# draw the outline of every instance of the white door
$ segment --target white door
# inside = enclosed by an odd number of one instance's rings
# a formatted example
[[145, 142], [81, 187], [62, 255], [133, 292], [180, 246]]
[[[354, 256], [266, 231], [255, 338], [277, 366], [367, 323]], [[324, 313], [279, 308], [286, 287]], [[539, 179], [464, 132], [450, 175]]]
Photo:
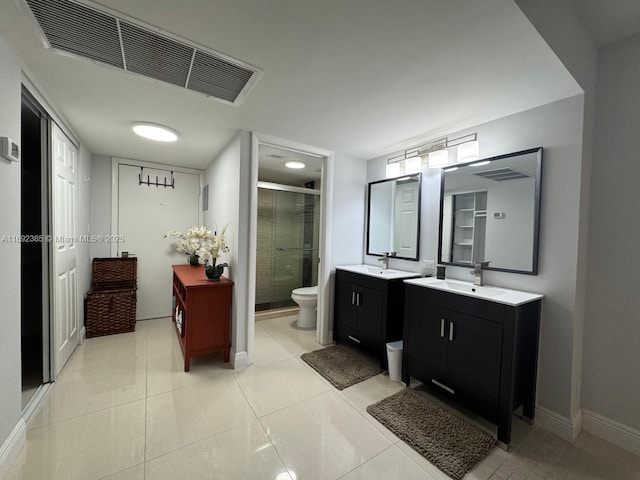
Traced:
[[419, 182], [407, 182], [396, 185], [395, 193], [394, 232], [394, 243], [393, 250], [397, 252], [397, 256], [411, 258], [416, 258], [418, 235], [417, 235], [419, 194], [418, 189]]
[[[176, 238], [163, 238], [168, 231], [173, 229], [186, 233], [187, 229], [193, 226], [198, 226], [199, 212], [200, 175], [196, 174], [174, 172], [173, 176], [175, 188], [160, 186], [139, 184], [140, 166], [120, 164], [118, 168], [118, 218], [117, 233], [124, 241], [118, 244], [117, 256], [124, 250], [138, 257], [137, 286], [137, 320], [170, 316], [172, 307], [171, 302], [172, 273], [171, 265], [187, 263], [188, 257], [175, 251]], [[154, 183], [156, 175], [162, 184], [166, 176], [169, 184], [171, 172], [167, 170], [144, 168], [143, 173], [144, 179], [148, 178]]]
[[53, 201], [53, 221], [54, 243], [53, 265], [54, 271], [53, 293], [54, 299], [54, 327], [55, 350], [54, 356], [55, 374], [59, 373], [79, 342], [79, 315], [77, 267], [77, 203], [78, 149], [54, 122], [52, 129], [53, 181], [52, 189]]

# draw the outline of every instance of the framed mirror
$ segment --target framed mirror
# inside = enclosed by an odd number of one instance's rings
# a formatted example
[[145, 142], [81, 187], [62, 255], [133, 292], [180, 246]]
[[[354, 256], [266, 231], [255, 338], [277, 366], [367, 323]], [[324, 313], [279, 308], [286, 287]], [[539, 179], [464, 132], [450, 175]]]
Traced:
[[441, 184], [440, 218], [438, 258], [441, 264], [469, 266], [477, 262], [491, 262], [485, 269], [537, 275], [541, 175], [542, 167], [542, 147], [538, 147], [443, 169]]
[[421, 201], [421, 173], [374, 182], [368, 184], [367, 255], [381, 256], [385, 252], [396, 252], [394, 258], [398, 258], [417, 261], [419, 257], [419, 229]]

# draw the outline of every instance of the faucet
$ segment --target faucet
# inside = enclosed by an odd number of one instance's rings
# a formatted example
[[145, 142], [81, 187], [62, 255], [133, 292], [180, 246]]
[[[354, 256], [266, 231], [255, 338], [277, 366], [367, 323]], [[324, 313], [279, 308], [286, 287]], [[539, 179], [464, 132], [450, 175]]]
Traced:
[[474, 269], [470, 271], [470, 274], [474, 275], [473, 282], [474, 285], [483, 286], [483, 269], [487, 267], [491, 262], [488, 261], [484, 262], [474, 262]]
[[382, 258], [378, 259], [379, 262], [382, 262], [382, 268], [386, 271], [389, 267], [389, 257], [393, 257], [398, 253], [396, 252], [382, 252]]

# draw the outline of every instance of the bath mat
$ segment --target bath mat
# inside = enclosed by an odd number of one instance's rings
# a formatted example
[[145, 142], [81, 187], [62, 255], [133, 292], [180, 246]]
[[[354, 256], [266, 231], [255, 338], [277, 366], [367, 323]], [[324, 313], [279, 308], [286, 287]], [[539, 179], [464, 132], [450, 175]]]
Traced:
[[354, 353], [339, 345], [333, 346], [303, 354], [300, 358], [303, 360], [330, 382], [337, 390], [342, 390], [350, 386], [365, 380], [376, 375], [380, 372], [379, 368], [370, 362]]
[[407, 388], [366, 408], [369, 413], [397, 436], [445, 473], [455, 479], [460, 479], [479, 461], [483, 459], [495, 444], [495, 439], [489, 434], [474, 426], [411, 389]]

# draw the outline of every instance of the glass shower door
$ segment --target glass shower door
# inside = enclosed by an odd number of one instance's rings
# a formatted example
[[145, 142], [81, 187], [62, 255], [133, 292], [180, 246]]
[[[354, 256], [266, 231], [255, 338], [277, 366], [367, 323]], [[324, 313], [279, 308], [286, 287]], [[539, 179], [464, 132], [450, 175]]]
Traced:
[[295, 305], [290, 296], [293, 289], [317, 284], [319, 224], [319, 195], [282, 190], [270, 190], [259, 188], [259, 195], [257, 279], [256, 278], [256, 310], [274, 309]]

